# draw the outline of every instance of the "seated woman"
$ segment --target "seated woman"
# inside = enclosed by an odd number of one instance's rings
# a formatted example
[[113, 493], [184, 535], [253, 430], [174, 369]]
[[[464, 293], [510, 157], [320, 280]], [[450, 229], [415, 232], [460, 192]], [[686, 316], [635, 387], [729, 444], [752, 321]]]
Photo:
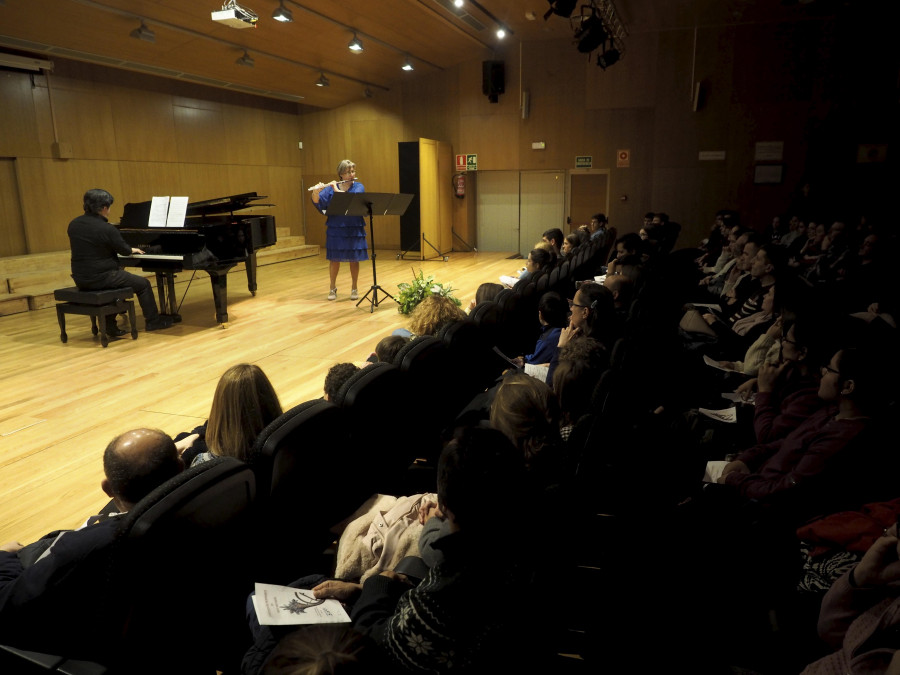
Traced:
[[251, 364], [238, 364], [228, 369], [220, 379], [215, 392], [209, 418], [206, 423], [187, 436], [175, 442], [186, 464], [195, 465], [217, 456], [230, 456], [246, 462], [250, 460], [249, 453], [255, 439], [264, 428], [282, 414], [282, 409], [275, 391], [265, 374], [258, 366]]
[[553, 257], [549, 251], [545, 248], [535, 247], [529, 254], [524, 269], [519, 271], [518, 276], [501, 276], [500, 281], [506, 288], [512, 288], [520, 282], [527, 283], [533, 279], [534, 275], [540, 271], [544, 271], [552, 269], [553, 265]]
[[490, 425], [505, 434], [523, 454], [529, 474], [536, 480], [546, 486], [555, 483], [562, 467], [560, 444], [558, 405], [555, 397], [549, 386], [523, 373], [518, 372], [507, 374], [497, 391], [490, 409]]
[[415, 308], [410, 316], [409, 331], [413, 336], [436, 335], [441, 328], [450, 323], [466, 320], [467, 316], [453, 300], [442, 295], [430, 295], [423, 299]]
[[478, 288], [476, 292], [475, 298], [470, 301], [470, 303], [466, 309], [466, 313], [470, 313], [479, 304], [489, 300], [494, 300], [503, 288], [505, 287], [499, 283], [487, 282], [481, 284]]

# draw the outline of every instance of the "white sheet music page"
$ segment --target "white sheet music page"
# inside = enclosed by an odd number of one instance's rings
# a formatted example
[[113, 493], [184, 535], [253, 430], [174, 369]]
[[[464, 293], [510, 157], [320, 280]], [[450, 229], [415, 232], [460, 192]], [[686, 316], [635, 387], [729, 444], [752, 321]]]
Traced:
[[151, 208], [148, 222], [148, 226], [152, 228], [162, 228], [166, 227], [167, 213], [168, 213], [170, 196], [153, 196], [151, 202]]
[[189, 199], [187, 196], [173, 196], [170, 200], [166, 222], [166, 228], [183, 228]]

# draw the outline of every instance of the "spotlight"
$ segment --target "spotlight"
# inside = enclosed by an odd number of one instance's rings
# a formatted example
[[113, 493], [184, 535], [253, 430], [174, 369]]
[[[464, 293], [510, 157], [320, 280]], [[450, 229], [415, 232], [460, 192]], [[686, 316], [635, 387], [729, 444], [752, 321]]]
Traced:
[[496, 37], [499, 39], [503, 39], [506, 35], [506, 31], [504, 27], [499, 25], [496, 31]]
[[320, 78], [315, 82], [316, 86], [321, 87], [326, 87], [330, 86], [330, 82], [323, 72], [320, 74]]
[[604, 43], [608, 37], [602, 21], [598, 16], [592, 15], [584, 20], [580, 29], [575, 33], [575, 37], [578, 41], [577, 48], [579, 52], [586, 53], [590, 53], [594, 51]]
[[464, 0], [453, 0], [453, 2], [454, 6], [461, 9], [464, 3]]
[[292, 12], [287, 8], [283, 5], [283, 0], [279, 0], [279, 7], [274, 10], [272, 16], [273, 19], [280, 22], [293, 22]]
[[254, 67], [255, 63], [254, 59], [248, 54], [247, 50], [245, 50], [242, 56], [236, 60], [236, 64], [241, 66], [250, 67]]
[[359, 53], [363, 51], [364, 48], [362, 42], [358, 38], [354, 31], [353, 37], [349, 43], [347, 48], [355, 53]]
[[577, 3], [577, 0], [548, 0], [550, 7], [544, 16], [545, 21], [553, 14], [566, 18], [569, 18], [573, 12]]
[[612, 48], [605, 51], [597, 57], [597, 64], [603, 70], [617, 62], [621, 56], [619, 50]]
[[413, 71], [414, 67], [409, 57], [407, 56], [405, 61], [401, 68], [405, 71]]
[[155, 34], [151, 29], [147, 27], [142, 19], [140, 26], [129, 33], [132, 38], [143, 40], [151, 43], [155, 43]]

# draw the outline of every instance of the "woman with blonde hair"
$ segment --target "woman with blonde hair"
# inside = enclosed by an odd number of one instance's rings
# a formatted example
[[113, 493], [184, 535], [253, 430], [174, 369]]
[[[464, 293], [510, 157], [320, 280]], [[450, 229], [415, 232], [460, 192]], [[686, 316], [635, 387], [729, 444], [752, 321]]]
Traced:
[[414, 336], [434, 335], [446, 324], [464, 320], [468, 317], [463, 310], [450, 298], [439, 295], [428, 295], [414, 309], [410, 316], [409, 330]]
[[243, 363], [230, 367], [220, 378], [214, 395], [209, 418], [204, 426], [200, 427], [187, 437], [176, 441], [178, 448], [183, 451], [183, 459], [192, 466], [219, 456], [230, 456], [246, 462], [250, 460], [250, 450], [258, 434], [270, 423], [283, 413], [275, 390], [261, 368], [255, 365]]

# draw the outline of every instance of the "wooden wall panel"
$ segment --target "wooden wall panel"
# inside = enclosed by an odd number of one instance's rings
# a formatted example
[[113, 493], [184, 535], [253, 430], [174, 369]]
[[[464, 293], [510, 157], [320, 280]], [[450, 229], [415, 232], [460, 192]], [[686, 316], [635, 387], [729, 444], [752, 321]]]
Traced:
[[224, 164], [229, 161], [229, 154], [223, 141], [226, 130], [224, 114], [220, 107], [203, 107], [196, 105], [180, 105], [176, 104], [174, 108], [175, 134], [179, 162], [188, 163], [215, 163]]
[[[530, 94], [529, 117], [523, 120], [520, 113], [516, 121], [520, 128], [518, 145], [521, 169], [528, 170], [574, 168], [576, 155], [591, 154], [588, 150], [593, 135], [584, 128], [585, 113], [585, 73], [589, 66], [568, 41], [553, 41], [546, 43], [529, 45], [523, 49], [523, 89]], [[545, 150], [532, 150], [532, 142], [545, 142]]]
[[440, 243], [439, 248], [442, 253], [450, 252], [453, 248], [452, 230], [453, 222], [453, 201], [458, 200], [454, 195], [454, 187], [452, 181], [455, 165], [451, 144], [439, 141], [437, 145], [437, 154], [438, 206], [440, 222]]
[[[19, 203], [19, 193], [16, 172], [15, 160], [8, 158], [0, 158], [0, 221], [3, 225], [0, 229], [0, 257], [6, 256], [21, 255], [27, 252], [26, 247], [22, 215]], [[6, 290], [1, 279], [0, 281], [0, 294]]]
[[[117, 163], [85, 160], [54, 160], [38, 158], [20, 158], [17, 162], [17, 178], [19, 185], [28, 253], [37, 253], [63, 250], [69, 247], [66, 227], [71, 220], [82, 213], [82, 197], [86, 190], [95, 187], [106, 189], [115, 196], [122, 193]], [[110, 220], [117, 223], [121, 215], [122, 202], [118, 199], [111, 209]]]
[[32, 78], [29, 74], [1, 71], [0, 76], [0, 113], [0, 156], [10, 157], [25, 156], [37, 156], [40, 150], [35, 112], [35, 104], [32, 91]]
[[117, 156], [120, 160], [144, 162], [177, 162], [178, 154], [176, 145], [175, 124], [172, 96], [148, 91], [137, 97], [134, 90], [122, 87], [116, 87], [109, 92], [112, 108], [112, 122], [115, 133]]
[[269, 199], [264, 201], [276, 204], [275, 208], [258, 212], [264, 214], [276, 215], [276, 222], [279, 227], [290, 227], [291, 235], [303, 235], [303, 208], [304, 200], [308, 200], [308, 193], [302, 188], [300, 172], [297, 168], [270, 166], [268, 170]]
[[302, 140], [301, 128], [299, 118], [296, 114], [281, 113], [273, 111], [265, 111], [261, 119], [265, 129], [265, 146], [267, 162], [271, 166], [290, 166], [302, 169], [303, 163], [303, 152], [298, 146], [298, 142]]
[[183, 195], [179, 165], [171, 162], [124, 161], [118, 163], [122, 191], [121, 195], [113, 194], [117, 201], [123, 203], [148, 201], [153, 195]]
[[223, 105], [222, 109], [223, 129], [223, 135], [217, 140], [225, 152], [226, 162], [233, 163], [237, 160], [242, 164], [255, 165], [263, 165], [268, 164], [266, 136], [265, 117], [264, 112], [232, 105]]
[[419, 186], [420, 228], [421, 232], [430, 244], [423, 244], [421, 251], [426, 259], [442, 252], [441, 231], [441, 217], [439, 205], [438, 146], [438, 142], [430, 139], [418, 138], [419, 148]]

